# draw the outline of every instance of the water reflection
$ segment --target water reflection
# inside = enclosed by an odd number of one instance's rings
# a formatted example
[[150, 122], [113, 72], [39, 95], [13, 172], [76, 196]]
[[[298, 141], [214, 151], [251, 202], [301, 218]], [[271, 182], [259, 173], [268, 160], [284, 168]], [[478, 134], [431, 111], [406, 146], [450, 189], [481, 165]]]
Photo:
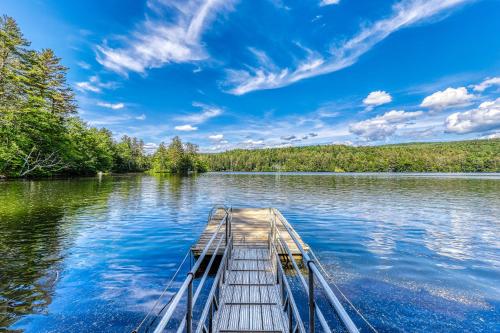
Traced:
[[374, 175], [207, 174], [194, 177], [132, 175], [63, 181], [0, 182], [0, 303], [0, 327], [36, 332], [55, 331], [107, 331], [122, 332], [133, 328], [151, 305], [185, 253], [204, 227], [211, 205], [224, 202], [235, 206], [278, 207], [313, 248], [344, 291], [381, 331], [494, 331], [499, 314], [500, 291], [496, 285], [500, 273], [499, 242], [500, 220], [500, 177], [437, 177]]
[[111, 182], [98, 184], [93, 181], [80, 182], [76, 184], [63, 181], [46, 182], [22, 181], [0, 183], [0, 268], [0, 327], [7, 327], [22, 315], [33, 313], [43, 313], [52, 301], [52, 297], [61, 269], [61, 263], [64, 259], [63, 250], [69, 246], [71, 242], [72, 222], [67, 220], [67, 216], [75, 213], [77, 209], [88, 204], [87, 198], [92, 197], [94, 202], [100, 202], [105, 204], [107, 196], [111, 188]]

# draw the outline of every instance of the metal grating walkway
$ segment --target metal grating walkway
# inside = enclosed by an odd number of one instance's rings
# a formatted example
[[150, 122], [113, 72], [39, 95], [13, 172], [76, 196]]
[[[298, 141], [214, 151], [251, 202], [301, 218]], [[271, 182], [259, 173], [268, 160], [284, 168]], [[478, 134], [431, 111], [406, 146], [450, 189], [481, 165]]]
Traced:
[[[196, 244], [191, 249], [198, 258], [182, 283], [167, 304], [154, 331], [156, 333], [174, 330], [178, 333], [248, 332], [276, 332], [305, 333], [306, 329], [283, 266], [288, 265], [298, 279], [299, 284], [308, 299], [308, 332], [314, 333], [317, 326], [327, 333], [332, 331], [324, 314], [316, 302], [316, 284], [321, 288], [335, 314], [349, 333], [360, 333], [357, 328], [334, 293], [318, 268], [320, 264], [316, 257], [311, 257], [308, 252], [313, 253], [289, 223], [277, 209], [236, 209], [217, 206], [211, 210], [206, 229]], [[171, 320], [181, 303], [183, 297], [186, 301], [182, 319]], [[216, 257], [219, 257], [217, 271], [213, 279], [207, 279]], [[202, 305], [198, 301], [203, 289], [209, 291]], [[201, 269], [202, 263], [205, 259], [209, 261], [205, 268]], [[302, 273], [307, 272], [307, 281]], [[195, 277], [202, 271], [202, 277]], [[195, 279], [200, 280], [194, 287]]]
[[276, 274], [273, 273], [269, 250], [260, 248], [254, 248], [234, 247], [232, 257], [229, 261], [229, 267], [225, 281], [222, 286], [219, 310], [215, 313], [214, 324], [215, 332], [287, 332], [288, 328], [286, 315], [282, 308]]

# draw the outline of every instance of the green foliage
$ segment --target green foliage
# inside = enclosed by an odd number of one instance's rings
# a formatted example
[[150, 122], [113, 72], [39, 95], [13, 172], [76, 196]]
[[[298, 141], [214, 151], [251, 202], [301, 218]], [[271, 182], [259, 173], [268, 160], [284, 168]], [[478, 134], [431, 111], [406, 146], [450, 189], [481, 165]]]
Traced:
[[90, 128], [78, 118], [74, 117], [68, 121], [68, 139], [69, 143], [66, 152], [69, 161], [71, 161], [71, 171], [77, 174], [94, 174], [100, 171], [106, 171], [111, 170], [114, 164], [114, 144], [111, 132], [105, 129]]
[[196, 145], [189, 143], [183, 144], [179, 137], [175, 136], [168, 147], [162, 142], [152, 157], [152, 166], [151, 171], [155, 173], [170, 173], [185, 174], [189, 172], [202, 172], [206, 171], [206, 166], [203, 161], [199, 158], [198, 149]]
[[120, 172], [143, 171], [149, 167], [149, 160], [144, 151], [144, 142], [126, 136], [119, 142], [114, 142], [110, 130], [91, 128], [75, 116], [77, 108], [73, 93], [66, 80], [67, 68], [61, 65], [61, 61], [50, 48], [40, 51], [28, 50], [29, 43], [23, 36], [15, 21], [9, 17], [3, 15], [0, 19], [0, 176], [22, 177], [41, 176], [48, 176], [56, 174], [94, 174], [100, 171], [115, 171]]
[[202, 157], [211, 171], [278, 171], [289, 172], [293, 171], [354, 172], [500, 172], [500, 139], [452, 142], [430, 143], [415, 143], [379, 146], [369, 146], [353, 147], [342, 145], [333, 145], [247, 150], [236, 150], [214, 154], [204, 154]]
[[125, 135], [122, 137], [121, 141], [116, 144], [114, 148], [114, 158], [115, 162], [114, 165], [113, 170], [119, 172], [126, 172], [143, 171], [149, 169], [149, 158], [145, 155], [144, 146], [144, 142], [136, 138], [132, 138]]

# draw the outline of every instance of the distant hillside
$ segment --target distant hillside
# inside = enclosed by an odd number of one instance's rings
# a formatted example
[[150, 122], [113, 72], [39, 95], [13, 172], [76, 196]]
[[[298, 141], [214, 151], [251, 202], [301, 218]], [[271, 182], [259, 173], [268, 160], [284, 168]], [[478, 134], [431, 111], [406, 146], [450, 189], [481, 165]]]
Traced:
[[480, 140], [430, 143], [415, 143], [374, 146], [366, 146], [354, 147], [343, 145], [325, 145], [298, 147], [246, 150], [240, 149], [219, 153], [202, 155], [211, 171], [279, 171], [288, 172], [292, 171], [335, 172], [500, 172], [500, 139]]

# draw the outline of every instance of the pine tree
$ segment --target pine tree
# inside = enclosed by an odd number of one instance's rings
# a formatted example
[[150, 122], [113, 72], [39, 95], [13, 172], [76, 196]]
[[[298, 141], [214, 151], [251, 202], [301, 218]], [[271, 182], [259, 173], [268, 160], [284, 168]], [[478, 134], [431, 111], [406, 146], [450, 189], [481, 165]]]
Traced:
[[23, 96], [20, 83], [24, 74], [24, 68], [23, 63], [26, 57], [27, 51], [26, 49], [30, 44], [24, 37], [14, 19], [5, 15], [0, 17], [0, 109], [13, 108], [21, 98]]

